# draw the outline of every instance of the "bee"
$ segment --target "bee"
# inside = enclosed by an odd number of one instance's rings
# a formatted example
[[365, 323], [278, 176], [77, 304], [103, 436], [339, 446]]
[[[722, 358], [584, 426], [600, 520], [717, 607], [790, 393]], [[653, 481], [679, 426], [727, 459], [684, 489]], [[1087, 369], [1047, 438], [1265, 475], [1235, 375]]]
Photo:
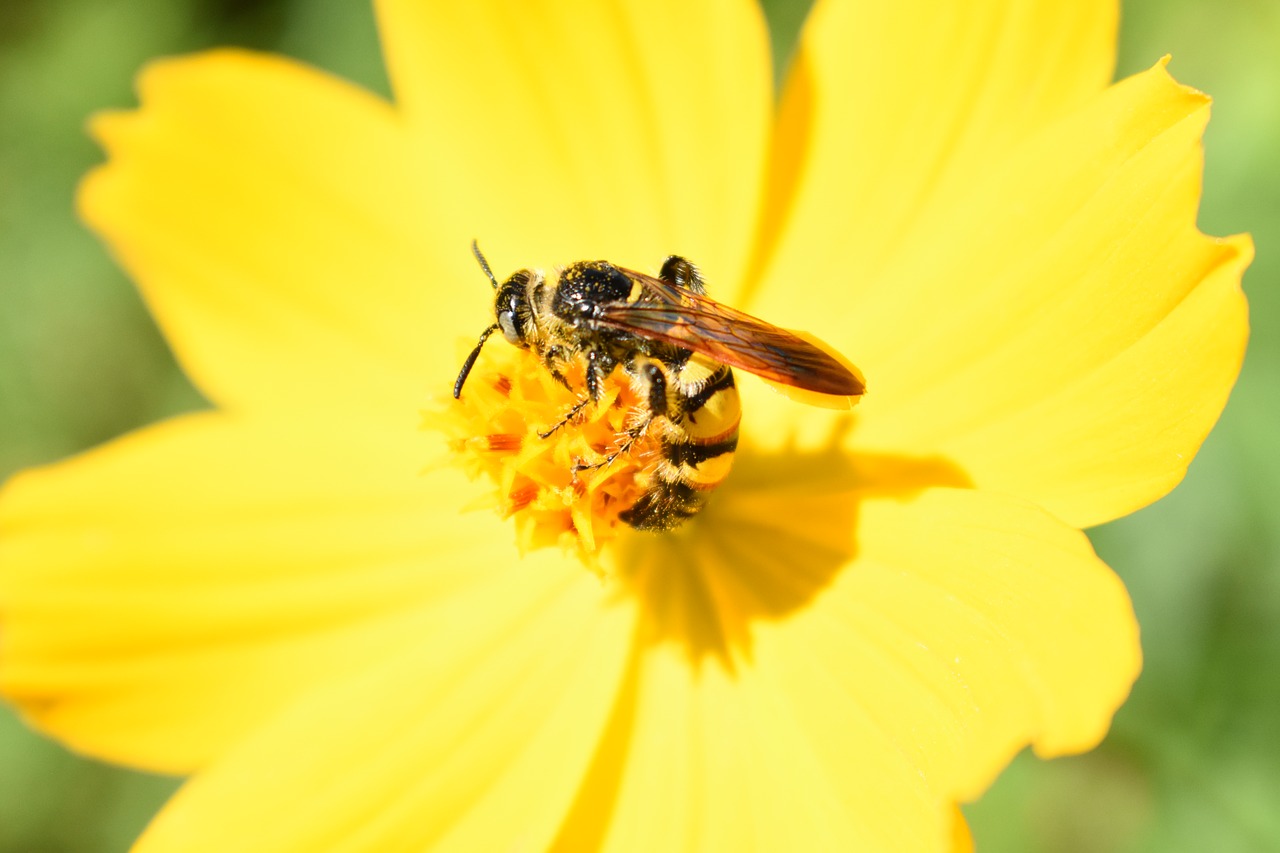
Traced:
[[[709, 298], [698, 268], [681, 256], [668, 256], [655, 277], [601, 260], [571, 263], [550, 280], [541, 270], [521, 269], [499, 284], [475, 241], [471, 249], [495, 291], [495, 317], [463, 363], [452, 392], [457, 399], [487, 339], [499, 330], [509, 344], [532, 351], [555, 379], [581, 398], [558, 423], [540, 435], [545, 439], [603, 396], [606, 378], [620, 365], [638, 394], [641, 411], [615, 451], [599, 464], [578, 466], [578, 470], [606, 466], [645, 435], [657, 435], [660, 454], [643, 474], [647, 479], [642, 496], [618, 517], [632, 528], [657, 531], [673, 529], [703, 509], [710, 492], [728, 475], [737, 445], [741, 410], [732, 367], [742, 368], [805, 402], [848, 409], [866, 392], [859, 370], [814, 337], [775, 326]], [[585, 364], [584, 388], [574, 388], [566, 377], [574, 363]]]

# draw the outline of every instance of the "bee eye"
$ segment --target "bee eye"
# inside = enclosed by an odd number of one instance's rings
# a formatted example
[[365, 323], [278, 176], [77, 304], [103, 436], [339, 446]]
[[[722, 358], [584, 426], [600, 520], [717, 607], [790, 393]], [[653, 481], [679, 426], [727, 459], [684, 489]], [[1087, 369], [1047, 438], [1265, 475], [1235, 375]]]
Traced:
[[524, 339], [529, 312], [522, 282], [514, 277], [499, 292], [496, 302], [496, 319], [505, 339], [513, 345], [526, 346], [527, 342]]
[[521, 331], [517, 324], [517, 315], [514, 309], [505, 309], [497, 313], [497, 321], [505, 339], [510, 343], [514, 345], [520, 345], [522, 341]]

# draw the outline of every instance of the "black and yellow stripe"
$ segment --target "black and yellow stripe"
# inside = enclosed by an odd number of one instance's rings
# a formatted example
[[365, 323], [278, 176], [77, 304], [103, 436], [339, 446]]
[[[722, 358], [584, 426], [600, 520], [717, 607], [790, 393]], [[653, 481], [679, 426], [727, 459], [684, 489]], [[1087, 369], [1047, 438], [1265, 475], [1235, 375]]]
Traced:
[[630, 369], [640, 392], [647, 397], [650, 414], [646, 430], [656, 430], [659, 437], [660, 454], [642, 475], [647, 480], [643, 495], [618, 517], [625, 523], [639, 530], [663, 531], [674, 528], [702, 510], [711, 492], [725, 479], [731, 469], [738, 440], [741, 409], [731, 368], [695, 354], [690, 358], [670, 363], [655, 359], [636, 359]]

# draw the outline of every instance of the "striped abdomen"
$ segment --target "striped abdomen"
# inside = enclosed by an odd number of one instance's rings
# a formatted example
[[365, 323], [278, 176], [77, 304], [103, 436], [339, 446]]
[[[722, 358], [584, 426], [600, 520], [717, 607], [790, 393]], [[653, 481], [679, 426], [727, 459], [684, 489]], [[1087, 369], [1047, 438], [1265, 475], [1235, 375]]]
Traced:
[[635, 384], [647, 396], [650, 420], [648, 428], [658, 437], [659, 455], [643, 475], [648, 479], [642, 498], [618, 516], [624, 523], [641, 530], [667, 530], [678, 526], [701, 510], [712, 490], [728, 476], [737, 444], [741, 409], [732, 371], [724, 365], [697, 355], [673, 366], [654, 359], [639, 359], [631, 366]]

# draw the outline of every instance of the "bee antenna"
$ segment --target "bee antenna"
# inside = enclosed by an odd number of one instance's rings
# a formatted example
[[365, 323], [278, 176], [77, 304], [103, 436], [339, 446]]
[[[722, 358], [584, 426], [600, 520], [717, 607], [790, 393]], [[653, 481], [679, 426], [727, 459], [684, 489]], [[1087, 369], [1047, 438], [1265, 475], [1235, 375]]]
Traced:
[[472, 251], [479, 264], [486, 275], [491, 282], [494, 289], [498, 289], [500, 285], [493, 273], [486, 259], [478, 246], [478, 241], [473, 239], [471, 246]]
[[495, 323], [484, 330], [481, 335], [477, 344], [467, 357], [455, 382], [453, 390], [453, 398], [459, 399], [464, 384], [489, 336], [500, 329], [499, 325]]

